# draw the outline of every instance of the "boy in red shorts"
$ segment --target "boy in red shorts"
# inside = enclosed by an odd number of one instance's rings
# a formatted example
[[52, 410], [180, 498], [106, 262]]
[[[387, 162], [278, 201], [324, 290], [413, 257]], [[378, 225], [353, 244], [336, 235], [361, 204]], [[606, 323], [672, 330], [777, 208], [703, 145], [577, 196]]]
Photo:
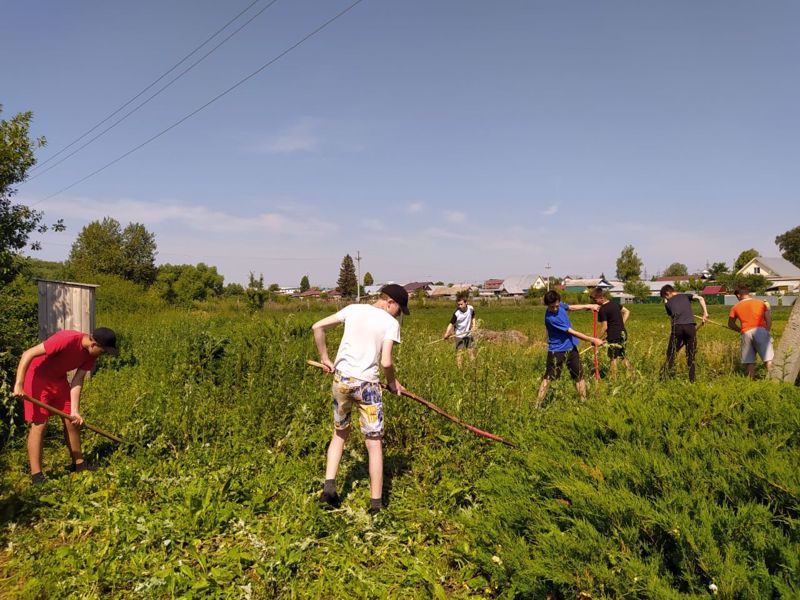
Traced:
[[[104, 353], [117, 356], [115, 332], [107, 328], [98, 328], [90, 335], [78, 331], [66, 330], [56, 333], [43, 342], [23, 352], [17, 371], [14, 394], [18, 396], [26, 394], [46, 404], [69, 414], [71, 419], [62, 418], [66, 442], [72, 462], [70, 471], [82, 471], [90, 468], [84, 460], [81, 450], [79, 426], [84, 422], [79, 411], [80, 396], [85, 375], [93, 369], [97, 358]], [[27, 445], [33, 484], [46, 481], [41, 469], [41, 463], [44, 435], [50, 412], [26, 400], [24, 406], [25, 421], [31, 424]], [[68, 371], [76, 370], [71, 382], [67, 378]]]

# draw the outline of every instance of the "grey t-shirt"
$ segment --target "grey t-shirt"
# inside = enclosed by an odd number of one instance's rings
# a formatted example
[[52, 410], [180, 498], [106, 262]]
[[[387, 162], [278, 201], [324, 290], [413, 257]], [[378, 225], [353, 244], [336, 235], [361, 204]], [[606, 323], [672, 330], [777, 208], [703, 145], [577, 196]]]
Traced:
[[686, 294], [677, 294], [666, 302], [665, 307], [667, 313], [672, 319], [673, 325], [688, 325], [695, 324], [694, 316], [691, 305], [691, 301], [695, 296], [695, 294], [688, 293]]

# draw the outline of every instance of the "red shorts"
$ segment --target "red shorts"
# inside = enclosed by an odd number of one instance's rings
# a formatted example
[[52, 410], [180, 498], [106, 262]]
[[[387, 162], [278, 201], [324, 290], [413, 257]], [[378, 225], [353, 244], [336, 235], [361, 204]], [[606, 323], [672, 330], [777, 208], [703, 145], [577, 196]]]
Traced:
[[[71, 409], [70, 386], [66, 379], [58, 381], [43, 381], [35, 379], [31, 382], [26, 382], [24, 389], [25, 393], [36, 399], [57, 409], [69, 414]], [[24, 401], [24, 418], [26, 422], [38, 424], [44, 423], [54, 414], [28, 401]]]

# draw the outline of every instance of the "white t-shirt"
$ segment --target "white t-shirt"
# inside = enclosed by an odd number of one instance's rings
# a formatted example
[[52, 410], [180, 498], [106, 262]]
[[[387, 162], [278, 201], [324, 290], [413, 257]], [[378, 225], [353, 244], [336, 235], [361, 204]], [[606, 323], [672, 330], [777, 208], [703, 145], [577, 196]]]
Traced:
[[459, 339], [467, 336], [470, 332], [473, 318], [474, 318], [475, 311], [472, 305], [467, 305], [466, 310], [462, 312], [460, 309], [456, 309], [452, 317], [450, 322], [454, 327], [455, 337]]
[[383, 309], [368, 304], [351, 304], [335, 314], [344, 324], [344, 333], [334, 363], [335, 369], [345, 376], [369, 382], [379, 382], [378, 366], [384, 341], [391, 340], [400, 344], [400, 323]]

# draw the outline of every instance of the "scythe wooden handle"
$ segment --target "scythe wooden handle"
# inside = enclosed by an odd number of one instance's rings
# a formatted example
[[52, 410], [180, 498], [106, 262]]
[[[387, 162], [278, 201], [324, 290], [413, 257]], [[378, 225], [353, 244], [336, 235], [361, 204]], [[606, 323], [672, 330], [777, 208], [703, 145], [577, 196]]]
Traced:
[[[440, 415], [457, 424], [482, 437], [496, 441], [512, 448], [517, 448], [514, 444], [494, 434], [482, 430], [459, 419], [447, 413], [442, 409], [434, 404], [404, 389], [400, 394], [421, 404]], [[307, 364], [324, 370], [326, 369], [325, 365], [316, 361], [306, 360]], [[382, 388], [391, 391], [385, 383], [380, 383]]]
[[[71, 419], [71, 415], [44, 403], [26, 394], [24, 396], [15, 396], [21, 400], [26, 400], [56, 415], [67, 419]], [[108, 432], [90, 424], [84, 421], [83, 425], [88, 429], [116, 442], [120, 443], [124, 443], [122, 439]]]

